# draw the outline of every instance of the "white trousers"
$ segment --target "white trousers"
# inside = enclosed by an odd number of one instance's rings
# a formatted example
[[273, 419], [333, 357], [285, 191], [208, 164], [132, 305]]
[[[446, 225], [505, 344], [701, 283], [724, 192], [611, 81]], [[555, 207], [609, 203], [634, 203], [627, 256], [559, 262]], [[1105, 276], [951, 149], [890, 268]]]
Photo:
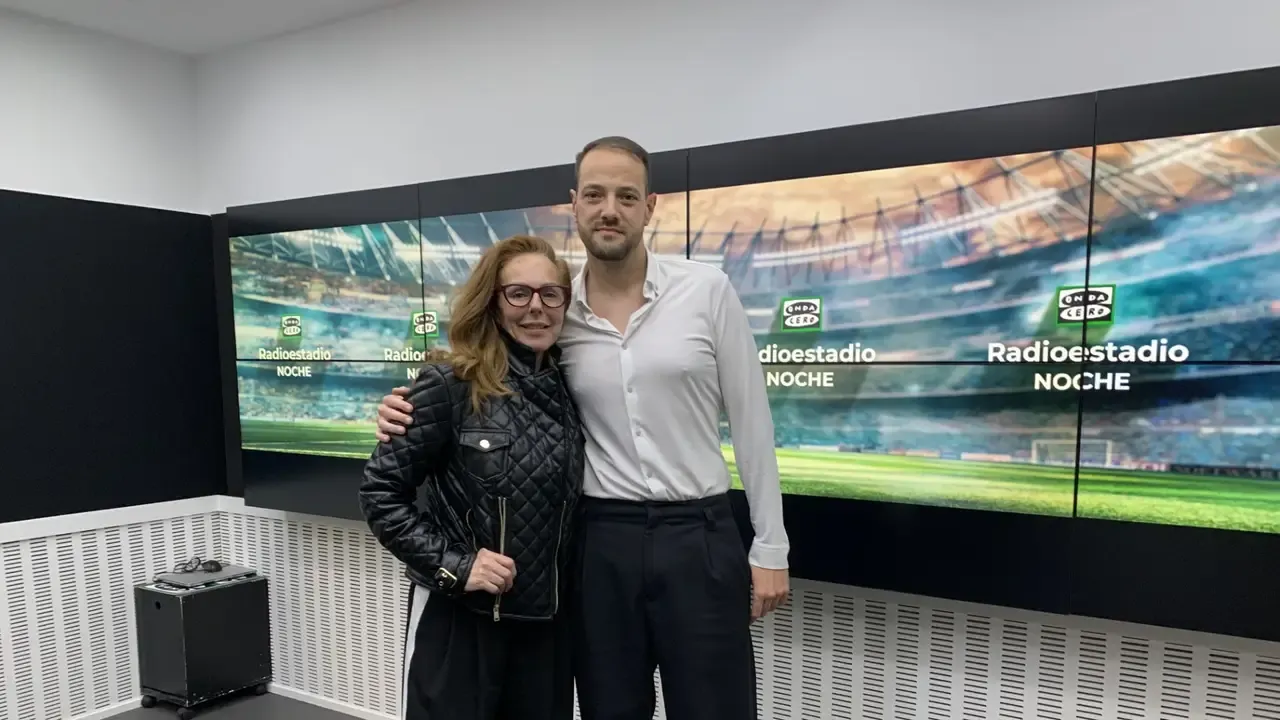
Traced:
[[409, 615], [406, 627], [402, 674], [402, 690], [400, 718], [404, 720], [408, 703], [408, 684], [409, 672], [415, 647], [415, 639], [419, 622], [431, 592], [412, 583], [409, 600]]

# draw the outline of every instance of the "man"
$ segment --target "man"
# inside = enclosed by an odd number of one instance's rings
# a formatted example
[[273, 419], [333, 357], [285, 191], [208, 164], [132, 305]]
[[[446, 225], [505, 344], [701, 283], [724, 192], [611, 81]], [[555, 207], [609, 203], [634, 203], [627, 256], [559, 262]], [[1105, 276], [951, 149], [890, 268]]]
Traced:
[[[590, 142], [578, 156], [576, 188], [570, 192], [577, 228], [589, 258], [576, 279], [560, 342], [569, 386], [583, 417], [588, 439], [578, 589], [571, 605], [576, 628], [573, 660], [583, 720], [649, 720], [655, 710], [653, 671], [660, 667], [667, 715], [670, 720], [753, 720], [756, 716], [755, 674], [749, 624], [782, 604], [788, 593], [788, 541], [784, 527], [772, 421], [757, 351], [744, 309], [726, 274], [710, 265], [649, 254], [642, 241], [658, 197], [650, 190], [648, 152], [627, 138], [610, 137]], [[731, 479], [720, 448], [719, 419], [722, 407], [728, 415], [738, 469], [748, 498], [755, 535], [750, 552], [744, 552], [727, 497]], [[402, 431], [411, 409], [395, 390], [379, 408], [379, 438]]]

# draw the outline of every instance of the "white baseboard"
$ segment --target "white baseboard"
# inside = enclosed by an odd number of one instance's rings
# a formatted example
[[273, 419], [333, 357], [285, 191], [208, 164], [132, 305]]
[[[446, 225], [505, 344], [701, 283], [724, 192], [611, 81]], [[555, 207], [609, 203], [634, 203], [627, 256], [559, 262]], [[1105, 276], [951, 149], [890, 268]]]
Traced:
[[278, 695], [310, 704], [330, 710], [366, 720], [400, 720], [393, 716], [373, 712], [350, 705], [321, 697], [272, 682], [269, 687], [269, 692]]
[[220, 496], [205, 496], [196, 498], [46, 517], [0, 523], [0, 544], [47, 537], [67, 535], [110, 527], [145, 523], [207, 513], [217, 510]]
[[85, 714], [77, 716], [74, 720], [101, 720], [125, 713], [141, 706], [141, 695], [127, 701], [110, 706]]

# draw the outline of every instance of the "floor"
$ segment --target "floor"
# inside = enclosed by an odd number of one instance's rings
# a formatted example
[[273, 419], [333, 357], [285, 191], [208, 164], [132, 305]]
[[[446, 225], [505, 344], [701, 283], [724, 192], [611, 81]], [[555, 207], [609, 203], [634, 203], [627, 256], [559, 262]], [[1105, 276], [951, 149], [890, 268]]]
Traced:
[[[195, 720], [206, 718], [224, 720], [352, 720], [351, 716], [277, 695], [269, 695], [236, 697], [220, 703], [214, 703], [206, 707], [197, 709]], [[149, 709], [138, 708], [116, 716], [119, 720], [176, 720], [176, 708], [161, 704]]]

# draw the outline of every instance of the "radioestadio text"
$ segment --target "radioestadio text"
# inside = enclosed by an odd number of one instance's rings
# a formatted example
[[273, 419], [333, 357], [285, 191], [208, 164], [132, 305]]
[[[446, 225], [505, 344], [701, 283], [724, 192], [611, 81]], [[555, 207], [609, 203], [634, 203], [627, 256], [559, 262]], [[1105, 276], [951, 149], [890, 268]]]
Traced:
[[848, 365], [874, 362], [876, 355], [875, 350], [860, 343], [853, 343], [839, 347], [828, 347], [820, 344], [812, 347], [794, 348], [781, 347], [775, 343], [771, 343], [758, 350], [758, 358], [762, 365], [781, 364], [833, 364]]
[[262, 348], [258, 350], [257, 357], [261, 360], [282, 360], [311, 362], [309, 361], [327, 362], [332, 360], [332, 352], [324, 348], [319, 348], [312, 350], [301, 349], [291, 350], [278, 347], [270, 349]]
[[997, 342], [988, 344], [988, 362], [1067, 362], [1154, 363], [1185, 362], [1189, 356], [1189, 349], [1182, 345], [1170, 345], [1167, 339], [1151, 340], [1142, 346], [1122, 345], [1111, 342], [1089, 346], [1079, 345], [1071, 346], [1053, 345], [1047, 340], [1040, 340], [1025, 346], [1009, 345]]

